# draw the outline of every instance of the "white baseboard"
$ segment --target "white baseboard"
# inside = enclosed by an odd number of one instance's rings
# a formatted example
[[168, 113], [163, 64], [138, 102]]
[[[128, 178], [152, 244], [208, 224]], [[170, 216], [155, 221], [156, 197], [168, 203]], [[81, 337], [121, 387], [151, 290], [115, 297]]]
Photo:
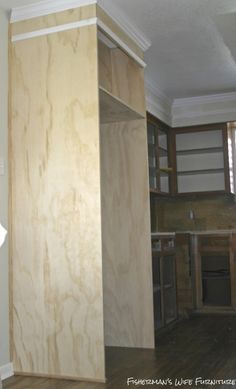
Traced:
[[13, 370], [13, 366], [12, 363], [8, 363], [8, 364], [1, 366], [0, 367], [0, 377], [3, 381], [4, 380], [8, 378], [13, 376], [14, 374]]

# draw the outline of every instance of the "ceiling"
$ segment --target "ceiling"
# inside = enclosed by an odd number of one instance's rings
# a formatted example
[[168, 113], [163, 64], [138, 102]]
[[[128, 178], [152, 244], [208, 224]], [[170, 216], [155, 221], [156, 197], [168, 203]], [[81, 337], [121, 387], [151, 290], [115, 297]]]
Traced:
[[[106, 3], [110, 3], [119, 10], [120, 15], [124, 14], [124, 18], [129, 21], [140, 30], [152, 44], [146, 53], [147, 70], [146, 74], [148, 79], [170, 98], [188, 97], [231, 92], [236, 92], [236, 0], [106, 0], [102, 0]], [[31, 0], [0, 0], [0, 7], [7, 9], [14, 7], [39, 2]]]

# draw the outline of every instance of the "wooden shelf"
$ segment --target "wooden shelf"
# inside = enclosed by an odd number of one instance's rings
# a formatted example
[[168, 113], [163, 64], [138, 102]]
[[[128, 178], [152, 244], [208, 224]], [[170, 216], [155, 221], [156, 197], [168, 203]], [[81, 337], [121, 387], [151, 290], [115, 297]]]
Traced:
[[228, 276], [226, 276], [222, 275], [224, 276], [218, 275], [216, 276], [212, 276], [202, 277], [202, 280], [229, 280], [230, 278], [229, 274]]
[[224, 168], [221, 168], [217, 169], [213, 169], [197, 170], [182, 171], [178, 171], [177, 174], [178, 176], [195, 175], [209, 174], [213, 174], [224, 173]]
[[169, 167], [160, 167], [159, 169], [161, 173], [163, 173], [167, 174], [167, 175], [172, 173], [173, 171], [173, 169]]
[[158, 148], [159, 156], [162, 157], [168, 157], [168, 150], [164, 148], [159, 146]]
[[113, 95], [101, 86], [99, 87], [100, 107], [100, 119], [101, 123], [111, 123], [125, 121], [135, 120], [140, 119], [144, 119], [144, 116], [137, 112], [128, 105], [118, 98]]
[[200, 249], [200, 254], [205, 256], [206, 254], [207, 256], [214, 255], [222, 255], [229, 256], [229, 249], [227, 248], [217, 247], [219, 248], [213, 247], [205, 247]]
[[178, 150], [176, 152], [177, 156], [192, 155], [203, 154], [207, 154], [214, 153], [223, 152], [223, 147], [213, 147], [211, 148], [194, 149]]
[[168, 192], [161, 192], [160, 190], [152, 188], [150, 188], [150, 195], [158, 195], [164, 197], [170, 197], [170, 193]]
[[160, 256], [164, 256], [162, 257], [168, 256], [172, 256], [176, 254], [176, 250], [175, 248], [165, 249], [167, 248], [159, 250], [152, 249], [152, 254], [156, 256], [154, 257]]

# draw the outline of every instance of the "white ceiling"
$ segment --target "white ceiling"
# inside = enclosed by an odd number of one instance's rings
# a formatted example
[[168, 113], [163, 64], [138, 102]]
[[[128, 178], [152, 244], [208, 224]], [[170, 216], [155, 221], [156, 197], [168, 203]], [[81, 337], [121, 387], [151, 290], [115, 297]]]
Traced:
[[[147, 71], [147, 78], [153, 82], [170, 98], [186, 97], [231, 92], [236, 91], [236, 0], [102, 0], [106, 3], [111, 3], [133, 24], [151, 41], [152, 45], [146, 53]], [[0, 7], [5, 9], [38, 2], [31, 0], [0, 0]]]

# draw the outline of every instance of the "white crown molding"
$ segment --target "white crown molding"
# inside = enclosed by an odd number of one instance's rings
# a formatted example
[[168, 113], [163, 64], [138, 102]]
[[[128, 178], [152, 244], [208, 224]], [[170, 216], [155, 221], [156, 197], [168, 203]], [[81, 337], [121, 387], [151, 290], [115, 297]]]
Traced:
[[[232, 115], [233, 113], [236, 120], [236, 108], [234, 109], [230, 108], [226, 108], [224, 109], [216, 109], [210, 110], [210, 109], [203, 111], [205, 112], [195, 111], [189, 111], [187, 110], [183, 113], [172, 113], [173, 120], [185, 118], [192, 119], [203, 117], [212, 116], [225, 115], [229, 114]], [[229, 119], [230, 121], [233, 119]]]
[[146, 100], [147, 108], [148, 112], [149, 112], [163, 121], [167, 124], [171, 126], [172, 124], [172, 119], [171, 112], [172, 102], [161, 90], [158, 86], [149, 80], [146, 79], [145, 82]]
[[201, 96], [199, 96], [187, 98], [178, 98], [174, 99], [173, 103], [172, 108], [183, 108], [187, 106], [192, 106], [210, 104], [226, 102], [236, 101], [236, 92], [228, 92], [230, 93], [216, 94]]
[[200, 96], [188, 98], [183, 98], [175, 99], [172, 106], [172, 121], [173, 127], [183, 126], [187, 125], [220, 122], [224, 122], [229, 121], [236, 120], [236, 92], [229, 92], [231, 93], [217, 94], [204, 96]]
[[129, 19], [127, 17], [121, 10], [121, 9], [116, 6], [109, 0], [97, 0], [98, 4], [122, 29], [139, 47], [142, 51], [146, 51], [150, 48], [151, 44], [151, 42], [137, 26], [135, 26], [133, 22]]
[[133, 41], [145, 52], [151, 45], [151, 43], [139, 29], [126, 17], [122, 11], [108, 1], [100, 0], [44, 0], [33, 4], [17, 7], [12, 9], [10, 21], [12, 23], [33, 18], [67, 10], [93, 4], [97, 4], [112, 18]]
[[99, 28], [103, 31], [112, 39], [127, 53], [142, 67], [144, 68], [146, 67], [146, 63], [135, 53], [130, 49], [128, 45], [124, 42], [108, 27], [104, 24], [101, 20], [97, 19], [97, 24]]
[[165, 123], [170, 126], [172, 125], [172, 121], [171, 112], [170, 112], [161, 105], [158, 101], [147, 95], [146, 96], [146, 107], [148, 112], [150, 113], [154, 116], [161, 120]]
[[8, 364], [1, 366], [0, 367], [0, 376], [1, 380], [4, 380], [13, 376], [14, 374], [13, 370], [13, 366], [12, 363], [8, 363]]
[[157, 84], [158, 83], [154, 82], [150, 79], [146, 77], [145, 78], [145, 86], [146, 90], [150, 91], [152, 94], [162, 100], [164, 104], [166, 104], [172, 106], [173, 101], [172, 100], [172, 99], [167, 96], [161, 89]]

